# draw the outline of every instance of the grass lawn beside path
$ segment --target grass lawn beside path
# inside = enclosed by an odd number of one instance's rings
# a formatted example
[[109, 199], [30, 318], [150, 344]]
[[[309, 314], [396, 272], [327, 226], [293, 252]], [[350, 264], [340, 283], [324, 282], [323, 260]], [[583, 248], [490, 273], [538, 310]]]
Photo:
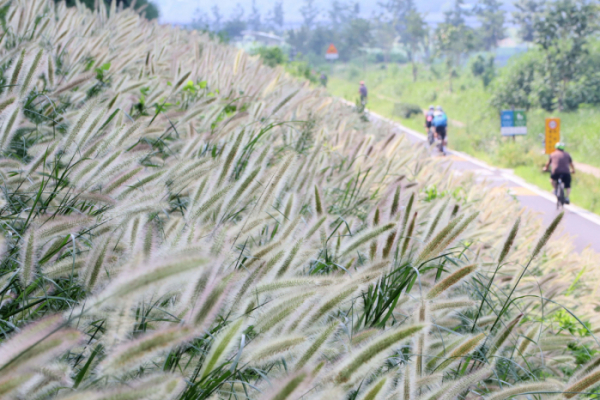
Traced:
[[[421, 69], [418, 82], [412, 82], [411, 70], [405, 66], [391, 65], [383, 69], [381, 65], [369, 66], [366, 71], [351, 65], [337, 65], [328, 81], [328, 91], [333, 95], [354, 102], [358, 97], [358, 81], [364, 80], [369, 90], [368, 108], [374, 112], [399, 122], [412, 129], [423, 132], [423, 115], [415, 115], [407, 119], [398, 114], [398, 104], [414, 104], [424, 109], [431, 105], [442, 105], [449, 118], [449, 147], [468, 154], [496, 167], [513, 169], [515, 174], [545, 190], [551, 190], [548, 175], [542, 173], [541, 169], [547, 158], [543, 153], [543, 142], [545, 117], [554, 116], [561, 118], [561, 136], [573, 158], [580, 162], [600, 168], [600, 109], [585, 108], [569, 113], [548, 113], [543, 110], [528, 110], [528, 136], [514, 139], [502, 137], [499, 132], [500, 121], [498, 112], [490, 106], [491, 90], [484, 89], [480, 80], [466, 72], [452, 80], [453, 92], [449, 91], [449, 83], [433, 71]], [[574, 175], [571, 199], [573, 204], [600, 214], [600, 178], [580, 172]]]

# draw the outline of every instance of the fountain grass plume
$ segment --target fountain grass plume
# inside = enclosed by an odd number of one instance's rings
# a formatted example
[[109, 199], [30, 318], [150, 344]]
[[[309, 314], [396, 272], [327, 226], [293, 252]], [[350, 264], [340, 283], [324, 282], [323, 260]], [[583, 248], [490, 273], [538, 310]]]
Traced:
[[341, 383], [347, 382], [360, 367], [379, 354], [398, 342], [411, 337], [423, 329], [425, 325], [415, 325], [407, 327], [393, 329], [390, 331], [381, 335], [363, 348], [358, 352], [350, 357], [348, 361], [339, 371], [336, 375], [335, 380], [336, 382]]
[[200, 379], [204, 379], [216, 368], [224, 361], [235, 342], [235, 339], [239, 333], [244, 321], [241, 317], [237, 321], [229, 325], [220, 333], [216, 336], [211, 346], [210, 350], [205, 359], [199, 374]]
[[297, 361], [295, 367], [297, 369], [301, 369], [314, 357], [317, 352], [327, 340], [338, 328], [339, 324], [336, 322], [332, 322], [319, 334], [304, 353]]
[[526, 333], [517, 348], [518, 348], [518, 354], [523, 355], [531, 343], [536, 343], [537, 339], [533, 340], [535, 335], [540, 333], [540, 327], [536, 324], [534, 324]]
[[467, 375], [453, 382], [451, 382], [443, 389], [443, 392], [439, 398], [441, 400], [453, 400], [459, 398], [465, 392], [473, 385], [478, 383], [484, 380], [493, 373], [493, 369], [487, 366], [483, 368]]
[[248, 353], [248, 359], [255, 363], [258, 362], [264, 362], [265, 359], [274, 357], [299, 345], [306, 341], [306, 337], [299, 335], [295, 335], [293, 336], [287, 336], [276, 338], [257, 348], [253, 349], [245, 349]]
[[492, 331], [502, 316], [506, 311], [511, 301], [512, 296], [524, 275], [528, 270], [531, 263], [539, 253], [546, 244], [558, 226], [564, 215], [564, 212], [561, 212], [552, 222], [548, 227], [536, 245], [526, 265], [519, 276], [502, 307], [494, 323], [490, 329]]
[[437, 297], [448, 289], [455, 285], [459, 282], [464, 278], [474, 272], [477, 268], [476, 264], [472, 264], [460, 268], [439, 282], [428, 291], [426, 298], [430, 300]]
[[194, 306], [186, 320], [189, 320], [195, 327], [203, 327], [206, 325], [211, 323], [214, 317], [219, 311], [219, 309], [225, 300], [228, 292], [229, 284], [231, 278], [231, 274], [228, 278], [222, 279], [213, 278], [213, 281], [205, 287], [202, 293], [198, 298], [194, 305]]
[[82, 336], [81, 332], [71, 329], [62, 329], [53, 332], [35, 342], [31, 341], [23, 350], [11, 358], [3, 359], [0, 363], [0, 373], [5, 374], [10, 374], [18, 371], [30, 369], [35, 365], [41, 365], [53, 359], [78, 344], [81, 340]]
[[0, 149], [6, 150], [9, 146], [11, 142], [16, 131], [15, 127], [18, 126], [21, 119], [21, 111], [17, 104], [16, 106], [11, 107], [10, 116], [6, 119], [2, 125], [2, 133], [0, 139]]
[[92, 291], [95, 287], [99, 277], [102, 268], [107, 268], [104, 262], [106, 257], [110, 242], [110, 235], [106, 235], [99, 243], [97, 243], [89, 258], [87, 262], [86, 271], [86, 286], [89, 291]]
[[411, 213], [415, 198], [415, 193], [413, 192], [410, 197], [406, 207], [404, 213], [402, 221], [401, 236], [404, 236], [409, 219]]
[[268, 331], [292, 314], [303, 304], [309, 295], [300, 295], [293, 299], [291, 299], [277, 307], [271, 308], [269, 315], [262, 318], [256, 323], [256, 328], [259, 332], [264, 333]]
[[447, 309], [451, 309], [455, 310], [474, 306], [476, 303], [472, 300], [468, 298], [453, 298], [455, 299], [440, 302], [432, 303], [429, 307], [431, 311], [435, 311]]
[[468, 338], [461, 344], [454, 349], [448, 356], [445, 360], [435, 367], [435, 371], [440, 371], [446, 369], [450, 365], [456, 362], [461, 360], [474, 350], [485, 337], [485, 333], [481, 333], [473, 337]]
[[317, 186], [315, 184], [314, 188], [315, 196], [315, 210], [318, 216], [320, 216], [323, 214], [323, 210], [321, 198], [319, 191]]
[[448, 235], [452, 232], [461, 219], [460, 217], [450, 221], [446, 227], [445, 227], [432, 239], [429, 242], [424, 248], [416, 259], [415, 264], [419, 264], [425, 261], [432, 256], [445, 240]]
[[530, 259], [533, 260], [539, 254], [542, 249], [547, 243], [550, 238], [560, 223], [564, 216], [564, 212], [561, 212], [552, 222], [548, 227], [536, 245], [533, 251]]
[[151, 333], [141, 337], [133, 341], [129, 341], [116, 347], [107, 358], [100, 363], [99, 368], [107, 373], [114, 374], [121, 374], [131, 369], [133, 369], [143, 361], [149, 359], [154, 355], [174, 347], [181, 343], [191, 339], [195, 333], [191, 327], [187, 326], [175, 327]]
[[440, 207], [429, 228], [426, 236], [424, 241], [427, 242], [431, 237], [431, 236], [435, 231], [439, 222], [445, 211], [450, 200], [446, 200]]
[[376, 381], [371, 386], [366, 389], [368, 389], [364, 394], [364, 395], [360, 397], [360, 400], [375, 400], [379, 398], [380, 393], [383, 393], [387, 382], [388, 382], [388, 376], [383, 376]]
[[390, 218], [394, 217], [397, 212], [399, 208], [400, 194], [400, 186], [397, 186], [394, 193], [392, 204], [390, 210]]
[[504, 244], [501, 252], [498, 258], [498, 264], [500, 265], [503, 263], [512, 247], [518, 232], [521, 219], [522, 218], [518, 217], [513, 226]]
[[32, 282], [35, 276], [37, 243], [36, 242], [36, 233], [35, 229], [30, 229], [24, 238], [24, 244], [21, 249], [21, 253], [20, 258], [21, 262], [21, 266], [19, 270], [19, 277], [22, 285], [25, 287], [29, 286]]
[[340, 257], [346, 256], [347, 255], [365, 243], [387, 231], [395, 227], [395, 223], [389, 223], [382, 226], [371, 230], [358, 238], [350, 244], [341, 252]]
[[203, 258], [182, 258], [168, 261], [162, 260], [144, 268], [137, 267], [126, 274], [123, 274], [113, 281], [111, 285], [98, 294], [97, 298], [93, 299], [88, 303], [99, 304], [108, 300], [116, 301], [123, 296], [129, 296], [154, 286], [163, 284], [173, 278], [203, 267], [207, 261]]
[[600, 368], [599, 368], [582, 377], [578, 377], [578, 380], [574, 382], [570, 382], [563, 390], [563, 396], [568, 399], [577, 396], [588, 388], [594, 386], [600, 382]]
[[0, 101], [0, 114], [4, 112], [7, 108], [15, 102], [16, 98], [14, 96]]
[[7, 89], [8, 93], [10, 93], [14, 92], [22, 69], [25, 57], [26, 51], [24, 48], [21, 52], [19, 57], [17, 61], [12, 70], [12, 72], [8, 88]]
[[416, 221], [418, 213], [416, 212], [415, 212], [412, 218], [407, 230], [402, 248], [400, 257], [403, 258], [406, 253], [407, 250], [414, 231]]
[[561, 390], [561, 384], [555, 381], [547, 381], [543, 382], [525, 382], [489, 395], [484, 398], [487, 400], [505, 400], [523, 394], [556, 394], [556, 392]]
[[325, 216], [321, 216], [307, 232], [305, 236], [305, 240], [311, 239], [310, 238], [315, 233], [315, 231], [316, 233], [326, 220], [328, 218]]
[[288, 399], [297, 398], [298, 393], [296, 393], [299, 388], [306, 379], [307, 379], [308, 375], [305, 371], [299, 371], [283, 382], [272, 390], [273, 393], [264, 398], [266, 399], [273, 400], [284, 400]]
[[219, 177], [216, 185], [217, 187], [221, 185], [227, 175], [229, 171], [240, 146], [246, 130], [242, 130], [238, 135], [234, 143], [225, 160]]
[[26, 95], [29, 90], [30, 86], [35, 74], [37, 73], [39, 65], [42, 59], [43, 53], [44, 53], [41, 48], [36, 54], [34, 58], [31, 63], [29, 70], [26, 75], [21, 85], [19, 96], [22, 97]]
[[293, 246], [288, 255], [282, 264], [278, 269], [276, 277], [279, 278], [285, 274], [288, 270], [290, 266], [304, 242], [304, 240], [303, 239], [299, 239], [294, 246]]
[[383, 250], [382, 255], [383, 260], [384, 259], [388, 259], [394, 244], [396, 238], [397, 232], [397, 228], [393, 230], [388, 234]]
[[354, 285], [347, 288], [338, 291], [329, 296], [325, 302], [316, 310], [312, 313], [305, 323], [305, 327], [309, 327], [313, 325], [323, 317], [330, 311], [335, 307], [358, 289], [358, 286]]
[[47, 76], [50, 87], [54, 87], [55, 85], [55, 71], [54, 62], [51, 56], [48, 57], [47, 70]]
[[522, 313], [515, 318], [502, 330], [495, 336], [488, 350], [488, 354], [495, 356], [499, 353], [504, 343], [508, 338], [523, 316]]

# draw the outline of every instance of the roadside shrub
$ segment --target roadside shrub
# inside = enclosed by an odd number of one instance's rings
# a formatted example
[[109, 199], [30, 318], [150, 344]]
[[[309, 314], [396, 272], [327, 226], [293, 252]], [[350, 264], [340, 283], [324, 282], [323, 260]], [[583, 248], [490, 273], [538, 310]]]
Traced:
[[265, 47], [263, 46], [256, 49], [256, 54], [258, 54], [265, 65], [272, 67], [283, 64], [287, 61], [287, 57], [279, 46]]
[[419, 115], [423, 113], [419, 105], [408, 103], [395, 103], [394, 108], [394, 114], [403, 118], [410, 118], [414, 115]]
[[[519, 108], [528, 109], [535, 104], [546, 103], [548, 102], [543, 100], [538, 103], [535, 101], [538, 94], [534, 81], [536, 77], [535, 73], [538, 66], [537, 52], [532, 51], [517, 58], [509, 63], [506, 67], [502, 69], [500, 74], [495, 81], [492, 89], [493, 95], [491, 102], [492, 106], [499, 110], [505, 108]], [[553, 101], [551, 96], [550, 101]]]

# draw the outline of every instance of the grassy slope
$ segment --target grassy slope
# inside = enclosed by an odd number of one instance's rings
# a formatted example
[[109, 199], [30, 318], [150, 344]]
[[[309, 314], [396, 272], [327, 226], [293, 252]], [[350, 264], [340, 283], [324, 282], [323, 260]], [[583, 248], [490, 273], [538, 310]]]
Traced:
[[[486, 193], [465, 178], [448, 179], [425, 150], [410, 146], [394, 152], [401, 140], [388, 125], [365, 124], [353, 110], [233, 49], [222, 46], [195, 32], [184, 32], [141, 19], [131, 12], [92, 11], [50, 7], [47, 0], [29, 0], [9, 3], [6, 38], [0, 44], [0, 56], [13, 61], [6, 75], [16, 84], [0, 94], [5, 113], [0, 160], [0, 256], [0, 399], [212, 399], [373, 398], [397, 398], [405, 383], [429, 398], [439, 398], [438, 386], [452, 399], [473, 386], [480, 394], [547, 377], [566, 378], [558, 368], [578, 368], [588, 353], [575, 362], [573, 351], [543, 345], [566, 328], [574, 334], [577, 321], [540, 298], [540, 294], [576, 312], [595, 327], [592, 292], [598, 285], [592, 256], [569, 254], [569, 244], [559, 240], [541, 241], [540, 221], [525, 214], [517, 235], [504, 244], [519, 207], [502, 192]], [[541, 252], [525, 271], [536, 241]], [[425, 364], [420, 385], [416, 379], [415, 366]], [[425, 322], [425, 330], [404, 329], [415, 322]], [[88, 74], [88, 66], [99, 67], [110, 61], [110, 66]], [[493, 272], [502, 248], [502, 271]], [[465, 361], [478, 358], [484, 370]], [[519, 338], [535, 328], [536, 337]], [[36, 37], [30, 27], [41, 21]], [[451, 350], [457, 339], [469, 341]], [[501, 347], [492, 337], [507, 338]], [[528, 346], [535, 339], [543, 346]]]
[[[544, 129], [544, 119], [550, 115], [542, 110], [533, 110], [528, 113], [528, 137], [517, 137], [514, 142], [510, 139], [501, 137], [499, 133], [499, 115], [489, 104], [491, 93], [485, 90], [480, 81], [467, 74], [453, 80], [453, 90], [450, 94], [448, 81], [430, 71], [421, 71], [418, 81], [413, 83], [409, 68], [393, 65], [386, 69], [376, 66], [369, 67], [366, 72], [353, 66], [337, 66], [329, 81], [328, 89], [333, 95], [352, 100], [356, 99], [357, 81], [364, 78], [370, 91], [369, 108], [373, 111], [399, 121], [409, 127], [419, 131], [423, 131], [423, 118], [419, 116], [407, 119], [394, 114], [394, 103], [415, 103], [424, 108], [431, 104], [443, 105], [451, 120], [449, 135], [450, 147], [469, 154], [496, 166], [514, 169], [517, 175], [545, 189], [551, 188], [547, 176], [539, 172], [546, 159], [543, 154], [542, 141]], [[575, 160], [595, 166], [600, 167], [600, 130], [597, 123], [600, 111], [592, 109], [583, 109], [573, 113], [555, 113], [562, 121], [562, 136]], [[600, 214], [600, 179], [584, 174], [576, 174], [574, 181], [572, 199], [573, 203]]]

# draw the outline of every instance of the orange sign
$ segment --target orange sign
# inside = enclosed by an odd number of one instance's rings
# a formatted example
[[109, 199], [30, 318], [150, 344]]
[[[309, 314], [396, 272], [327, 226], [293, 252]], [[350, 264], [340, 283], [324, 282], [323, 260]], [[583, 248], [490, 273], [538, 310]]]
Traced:
[[555, 146], [560, 140], [560, 118], [547, 118], [545, 125], [545, 154], [551, 154], [555, 150]]
[[326, 54], [338, 54], [337, 48], [333, 45], [335, 44], [330, 44], [329, 48], [327, 50]]

